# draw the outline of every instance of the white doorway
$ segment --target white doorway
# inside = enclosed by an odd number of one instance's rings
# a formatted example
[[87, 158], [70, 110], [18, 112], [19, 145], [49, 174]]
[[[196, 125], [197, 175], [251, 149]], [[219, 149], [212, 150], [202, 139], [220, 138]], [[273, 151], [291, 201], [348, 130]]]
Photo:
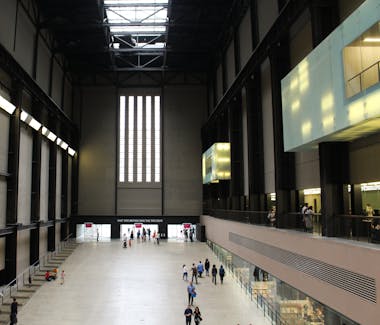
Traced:
[[111, 237], [111, 225], [109, 224], [96, 224], [89, 222], [90, 223], [81, 224], [77, 224], [76, 231], [77, 229], [77, 239], [84, 241], [110, 241]]
[[128, 239], [129, 239], [133, 230], [133, 240], [137, 239], [137, 234], [139, 230], [141, 235], [144, 227], [147, 233], [147, 240], [149, 240], [149, 236], [148, 235], [149, 233], [148, 228], [150, 231], [150, 235], [151, 239], [154, 232], [158, 233], [158, 224], [147, 224], [139, 223], [139, 228], [136, 227], [136, 224], [121, 224], [120, 229], [120, 236], [121, 240], [124, 236], [124, 234], [126, 235]]
[[189, 223], [184, 223], [182, 224], [169, 224], [168, 227], [168, 239], [174, 239], [180, 241], [190, 241], [190, 232], [192, 231], [193, 232], [192, 236], [194, 241], [196, 238], [196, 226]]

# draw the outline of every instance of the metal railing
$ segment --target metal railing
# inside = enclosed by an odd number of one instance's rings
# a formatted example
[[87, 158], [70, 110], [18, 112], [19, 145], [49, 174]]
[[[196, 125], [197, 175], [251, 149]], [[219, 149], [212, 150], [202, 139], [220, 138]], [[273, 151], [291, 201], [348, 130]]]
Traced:
[[379, 60], [362, 71], [352, 77], [346, 81], [346, 93], [347, 97], [351, 97], [374, 85], [375, 84], [380, 82], [380, 60]]
[[43, 256], [37, 261], [31, 265], [20, 274], [14, 279], [6, 285], [3, 288], [0, 295], [1, 297], [1, 304], [3, 304], [6, 299], [11, 299], [16, 292], [20, 289], [26, 286], [31, 284], [31, 280], [34, 275], [39, 271], [41, 271], [44, 266], [54, 257], [63, 251], [63, 250], [74, 242], [76, 240], [72, 238], [72, 234], [70, 234], [58, 244], [56, 250], [52, 252], [49, 252]]
[[[324, 223], [327, 219], [320, 213], [316, 213], [312, 214], [312, 229], [306, 229], [302, 213], [296, 212], [290, 212], [280, 216], [276, 216], [276, 222], [272, 225], [267, 218], [268, 211], [225, 210], [220, 209], [208, 209], [203, 212], [209, 215], [221, 219], [261, 226], [270, 226], [277, 227], [281, 220], [281, 228], [303, 232], [308, 232], [314, 235], [320, 236], [324, 236]], [[380, 244], [380, 216], [369, 217], [362, 215], [344, 215], [327, 216], [328, 222], [333, 225], [328, 236], [342, 238], [349, 240], [366, 241], [373, 243]]]
[[254, 293], [251, 286], [248, 284], [238, 272], [235, 272], [235, 267], [233, 263], [223, 254], [221, 250], [214, 246], [212, 242], [208, 242], [208, 245], [219, 260], [227, 269], [232, 276], [234, 280], [238, 283], [241, 289], [245, 291], [245, 294], [249, 297], [251, 301], [256, 301], [256, 306], [260, 308], [263, 312], [265, 317], [270, 318], [272, 325], [289, 325], [285, 320], [283, 320], [279, 312], [274, 305], [259, 293]]

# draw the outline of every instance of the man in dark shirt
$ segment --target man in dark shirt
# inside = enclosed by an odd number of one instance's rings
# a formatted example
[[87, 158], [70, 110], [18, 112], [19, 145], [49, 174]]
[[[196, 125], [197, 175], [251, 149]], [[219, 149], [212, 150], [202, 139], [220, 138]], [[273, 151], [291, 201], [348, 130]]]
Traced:
[[16, 298], [13, 298], [13, 301], [11, 305], [10, 323], [12, 325], [16, 324], [17, 322], [18, 302], [17, 304]]
[[186, 319], [186, 325], [190, 325], [191, 323], [192, 316], [193, 312], [190, 305], [188, 305], [188, 306], [185, 310], [184, 314]]

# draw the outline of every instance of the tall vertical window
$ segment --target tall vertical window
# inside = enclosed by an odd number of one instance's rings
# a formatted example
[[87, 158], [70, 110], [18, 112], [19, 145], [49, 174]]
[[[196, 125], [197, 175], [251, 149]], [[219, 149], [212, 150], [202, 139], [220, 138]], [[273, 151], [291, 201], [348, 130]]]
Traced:
[[151, 182], [151, 148], [152, 150], [151, 143], [152, 119], [151, 108], [151, 96], [147, 96], [146, 99], [146, 143], [145, 141], [146, 149], [146, 160], [145, 164], [146, 170], [146, 182]]
[[134, 174], [134, 143], [134, 97], [129, 95], [128, 112], [129, 112], [128, 117], [128, 182], [133, 182], [134, 180], [133, 174]]
[[119, 182], [124, 182], [125, 180], [125, 108], [126, 110], [125, 96], [121, 96], [120, 99], [120, 116], [119, 137], [120, 140], [119, 143]]
[[154, 126], [155, 142], [155, 163], [154, 176], [155, 182], [160, 182], [160, 96], [155, 96], [155, 103], [154, 112], [155, 110], [154, 122], [155, 128]]
[[160, 172], [161, 168], [161, 141], [160, 96], [120, 96], [120, 110], [119, 141], [119, 182], [124, 183], [126, 178], [129, 183], [159, 183], [161, 178]]

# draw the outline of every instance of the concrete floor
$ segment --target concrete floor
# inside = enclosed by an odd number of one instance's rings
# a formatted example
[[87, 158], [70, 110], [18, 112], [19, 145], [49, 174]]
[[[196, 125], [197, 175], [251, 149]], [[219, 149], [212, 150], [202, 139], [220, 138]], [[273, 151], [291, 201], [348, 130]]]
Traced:
[[[120, 240], [109, 242], [87, 242], [80, 245], [61, 267], [66, 273], [65, 283], [61, 286], [59, 281], [46, 282], [19, 312], [17, 324], [28, 325], [46, 324], [63, 325], [91, 325], [118, 324], [137, 325], [142, 324], [157, 325], [161, 324], [170, 325], [185, 324], [184, 311], [187, 305], [186, 282], [182, 280], [182, 264], [190, 265], [208, 257], [211, 263], [219, 265], [216, 258], [206, 244], [197, 242], [189, 243], [161, 241], [159, 247], [151, 242], [133, 244], [132, 248], [122, 249]], [[194, 305], [199, 305], [204, 321], [200, 324], [214, 325], [251, 325], [271, 324], [264, 319], [262, 311], [256, 309], [255, 304], [251, 302], [227, 272], [224, 285], [213, 285], [210, 278], [199, 279], [197, 287], [197, 296], [194, 301]]]

